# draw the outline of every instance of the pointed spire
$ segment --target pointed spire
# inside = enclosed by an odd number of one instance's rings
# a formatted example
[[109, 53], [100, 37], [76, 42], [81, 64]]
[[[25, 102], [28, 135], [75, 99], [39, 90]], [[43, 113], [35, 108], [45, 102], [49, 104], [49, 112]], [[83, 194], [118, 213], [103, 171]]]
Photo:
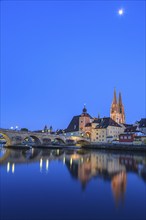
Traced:
[[117, 104], [116, 91], [115, 87], [114, 89], [114, 93], [113, 104]]
[[119, 105], [122, 105], [122, 99], [121, 92], [119, 92]]
[[84, 104], [83, 113], [86, 113], [87, 112], [86, 105], [87, 104]]

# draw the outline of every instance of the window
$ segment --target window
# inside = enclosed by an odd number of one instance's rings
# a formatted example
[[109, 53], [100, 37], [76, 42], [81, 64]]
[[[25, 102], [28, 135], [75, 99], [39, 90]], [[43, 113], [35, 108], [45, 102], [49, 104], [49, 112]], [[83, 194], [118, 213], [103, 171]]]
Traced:
[[120, 136], [120, 139], [123, 139], [123, 136]]
[[131, 139], [131, 136], [128, 136], [128, 139]]
[[74, 125], [74, 131], [76, 129], [76, 125]]

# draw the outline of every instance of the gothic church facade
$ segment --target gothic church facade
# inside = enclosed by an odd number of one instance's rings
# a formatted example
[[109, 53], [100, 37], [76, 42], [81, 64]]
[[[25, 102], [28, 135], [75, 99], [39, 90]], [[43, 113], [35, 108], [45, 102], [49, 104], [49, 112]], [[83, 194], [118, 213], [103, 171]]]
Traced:
[[114, 95], [110, 111], [110, 116], [113, 120], [119, 124], [125, 124], [125, 115], [124, 106], [122, 102], [122, 97], [121, 93], [119, 93], [119, 97], [117, 101], [116, 90], [114, 90]]

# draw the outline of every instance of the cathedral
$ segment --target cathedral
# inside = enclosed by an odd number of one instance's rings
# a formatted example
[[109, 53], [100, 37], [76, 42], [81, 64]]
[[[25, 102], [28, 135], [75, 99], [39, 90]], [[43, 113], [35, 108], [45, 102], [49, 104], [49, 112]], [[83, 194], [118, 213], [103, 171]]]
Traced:
[[110, 111], [110, 117], [116, 122], [121, 124], [125, 124], [125, 117], [124, 106], [123, 106], [121, 93], [119, 93], [119, 97], [117, 102], [116, 90], [114, 90], [114, 95]]

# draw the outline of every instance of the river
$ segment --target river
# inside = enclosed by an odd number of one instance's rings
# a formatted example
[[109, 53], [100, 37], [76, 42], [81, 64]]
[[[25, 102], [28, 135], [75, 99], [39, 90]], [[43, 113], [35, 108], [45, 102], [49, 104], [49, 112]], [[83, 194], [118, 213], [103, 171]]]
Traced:
[[0, 220], [58, 220], [62, 219], [66, 220], [83, 219], [99, 219], [103, 220], [107, 219], [118, 220], [146, 220], [146, 157], [145, 153], [110, 152], [101, 150], [64, 149], [44, 149], [16, 150], [0, 148]]

